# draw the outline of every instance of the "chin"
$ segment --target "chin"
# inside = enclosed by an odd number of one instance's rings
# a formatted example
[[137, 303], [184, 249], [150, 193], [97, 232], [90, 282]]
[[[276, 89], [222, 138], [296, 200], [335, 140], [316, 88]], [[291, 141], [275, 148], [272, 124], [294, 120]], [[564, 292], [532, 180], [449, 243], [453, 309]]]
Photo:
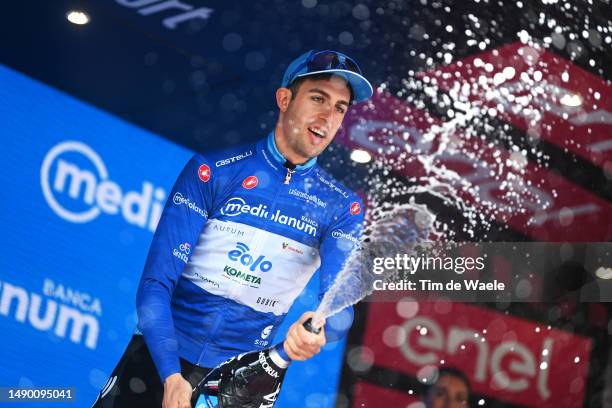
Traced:
[[323, 149], [315, 151], [314, 150], [310, 157], [311, 158], [313, 158], [318, 156], [324, 152], [325, 148], [323, 148]]

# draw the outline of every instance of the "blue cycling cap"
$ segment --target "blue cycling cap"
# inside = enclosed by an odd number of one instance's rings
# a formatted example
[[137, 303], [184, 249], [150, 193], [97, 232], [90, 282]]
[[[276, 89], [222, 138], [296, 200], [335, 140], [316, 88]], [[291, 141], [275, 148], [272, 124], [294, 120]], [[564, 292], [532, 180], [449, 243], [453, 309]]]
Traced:
[[288, 67], [285, 72], [281, 86], [288, 87], [296, 78], [323, 73], [332, 73], [341, 77], [347, 80], [353, 92], [354, 102], [359, 102], [371, 97], [373, 93], [373, 88], [369, 81], [363, 76], [361, 70], [356, 62], [346, 55], [336, 51], [331, 50], [319, 51], [312, 50], [303, 54], [294, 60]]

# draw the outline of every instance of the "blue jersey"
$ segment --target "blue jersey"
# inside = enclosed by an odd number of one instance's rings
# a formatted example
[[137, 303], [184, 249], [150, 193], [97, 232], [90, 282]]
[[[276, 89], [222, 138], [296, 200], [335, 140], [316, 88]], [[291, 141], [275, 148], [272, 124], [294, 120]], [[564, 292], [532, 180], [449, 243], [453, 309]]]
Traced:
[[[317, 165], [315, 158], [291, 171], [284, 166], [285, 160], [276, 148], [273, 133], [256, 144], [227, 150], [207, 156], [195, 155], [181, 172], [170, 194], [152, 242], [137, 294], [138, 326], [144, 337], [162, 380], [171, 374], [180, 372], [179, 356], [194, 364], [211, 367], [241, 352], [267, 347], [291, 306], [318, 268], [320, 279], [320, 296], [328, 290], [360, 236], [363, 218], [362, 201]], [[326, 328], [328, 341], [340, 335], [331, 331], [329, 318]], [[350, 315], [346, 330], [352, 320], [352, 307]]]

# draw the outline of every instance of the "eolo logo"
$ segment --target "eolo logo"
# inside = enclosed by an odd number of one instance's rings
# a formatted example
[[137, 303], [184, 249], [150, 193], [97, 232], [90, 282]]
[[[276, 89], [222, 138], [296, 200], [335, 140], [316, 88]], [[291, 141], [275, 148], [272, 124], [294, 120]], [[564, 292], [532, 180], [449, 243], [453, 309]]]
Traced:
[[258, 269], [262, 272], [268, 272], [272, 267], [272, 262], [265, 260], [265, 256], [261, 255], [255, 259], [248, 253], [250, 250], [248, 246], [244, 243], [238, 242], [236, 247], [237, 248], [228, 252], [228, 259], [239, 262], [243, 265], [249, 267], [248, 269], [253, 272]]

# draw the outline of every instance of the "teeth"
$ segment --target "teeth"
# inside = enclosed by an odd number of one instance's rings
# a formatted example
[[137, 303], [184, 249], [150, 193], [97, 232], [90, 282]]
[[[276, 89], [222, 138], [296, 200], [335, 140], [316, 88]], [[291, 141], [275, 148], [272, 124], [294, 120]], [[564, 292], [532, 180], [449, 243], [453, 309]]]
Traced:
[[309, 128], [309, 130], [316, 134], [316, 135], [321, 137], [325, 137], [325, 133], [314, 129], [313, 128]]

